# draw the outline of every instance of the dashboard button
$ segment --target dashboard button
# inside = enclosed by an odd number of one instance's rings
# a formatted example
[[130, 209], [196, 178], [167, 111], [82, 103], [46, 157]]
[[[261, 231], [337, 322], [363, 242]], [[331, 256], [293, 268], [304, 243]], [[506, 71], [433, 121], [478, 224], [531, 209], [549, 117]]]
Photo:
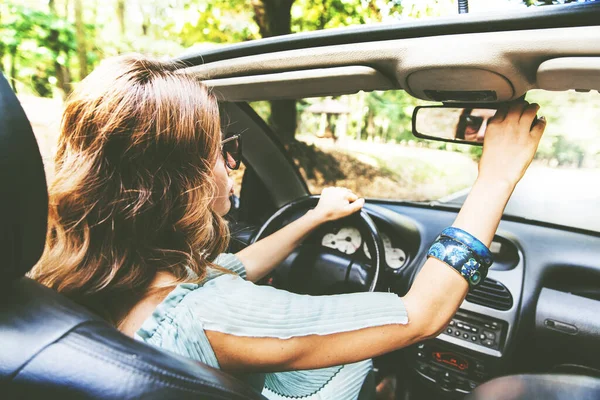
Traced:
[[469, 334], [468, 333], [464, 333], [463, 336], [463, 338], [468, 339], [469, 338]]
[[471, 330], [473, 333], [477, 333], [479, 331], [478, 328], [474, 327], [472, 327]]
[[480, 340], [485, 340], [486, 338], [487, 337], [483, 334], [482, 334], [479, 336]]
[[454, 331], [450, 328], [447, 328], [446, 332], [449, 334], [450, 334]]
[[476, 336], [472, 336], [471, 339], [473, 342], [477, 341], [477, 337]]
[[453, 320], [451, 320], [449, 324], [449, 326], [454, 326], [455, 325], [455, 321]]
[[452, 384], [455, 382], [455, 377], [451, 374], [449, 372], [445, 372], [441, 377], [441, 380], [443, 383]]
[[463, 324], [460, 322], [459, 321], [456, 325], [457, 327], [462, 329], [463, 328]]
[[492, 347], [494, 344], [495, 343], [490, 340], [484, 340], [483, 343], [485, 346]]
[[461, 332], [457, 330], [455, 332], [455, 336], [460, 336], [461, 334]]
[[484, 333], [487, 339], [494, 340], [496, 338], [494, 333], [490, 332], [484, 331]]

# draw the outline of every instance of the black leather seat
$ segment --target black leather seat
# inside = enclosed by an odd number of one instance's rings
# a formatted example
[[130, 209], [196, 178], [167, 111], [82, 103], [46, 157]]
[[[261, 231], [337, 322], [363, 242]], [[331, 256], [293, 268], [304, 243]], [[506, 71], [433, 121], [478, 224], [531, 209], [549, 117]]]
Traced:
[[47, 194], [42, 161], [32, 130], [18, 101], [4, 77], [0, 74], [0, 252], [2, 259], [0, 266], [0, 399], [69, 399], [74, 398], [107, 399], [265, 399], [247, 385], [220, 371], [182, 357], [166, 353], [125, 336], [92, 314], [60, 295], [23, 276], [38, 260], [43, 250], [47, 223]]

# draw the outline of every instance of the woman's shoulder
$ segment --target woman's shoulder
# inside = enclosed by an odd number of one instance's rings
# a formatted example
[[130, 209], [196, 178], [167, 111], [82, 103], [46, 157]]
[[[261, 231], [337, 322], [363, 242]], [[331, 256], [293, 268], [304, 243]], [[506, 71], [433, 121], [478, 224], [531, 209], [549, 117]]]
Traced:
[[190, 283], [180, 283], [170, 292], [166, 296], [156, 307], [152, 313], [143, 323], [136, 333], [142, 340], [147, 340], [153, 337], [161, 327], [167, 324], [172, 324], [178, 322], [178, 314], [186, 307], [183, 301], [189, 294], [200, 288], [200, 284]]
[[203, 298], [217, 296], [227, 296], [227, 294], [232, 288], [245, 282], [239, 274], [228, 274], [218, 271], [211, 271], [204, 280], [199, 283], [180, 283], [171, 291], [166, 296], [156, 307], [152, 314], [143, 324], [142, 328], [150, 328], [152, 332], [161, 325], [166, 323], [170, 324], [181, 322], [181, 318], [186, 318], [189, 314], [189, 310], [198, 308], [198, 303], [202, 303]]
[[176, 353], [202, 362], [218, 369], [219, 364], [202, 327], [195, 315], [194, 294], [202, 292], [202, 285], [193, 283], [182, 283], [172, 290], [155, 309], [151, 316], [146, 319], [136, 333], [134, 337], [139, 340]]

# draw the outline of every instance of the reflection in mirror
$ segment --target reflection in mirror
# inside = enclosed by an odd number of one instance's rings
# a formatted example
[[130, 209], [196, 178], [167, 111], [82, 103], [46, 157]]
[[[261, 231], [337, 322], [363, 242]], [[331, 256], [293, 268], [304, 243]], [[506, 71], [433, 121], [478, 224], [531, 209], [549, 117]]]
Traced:
[[493, 109], [479, 108], [437, 107], [426, 107], [418, 109], [416, 114], [415, 129], [417, 133], [434, 139], [436, 138], [473, 143], [482, 143], [484, 139], [486, 129], [489, 121], [495, 114], [497, 110]]

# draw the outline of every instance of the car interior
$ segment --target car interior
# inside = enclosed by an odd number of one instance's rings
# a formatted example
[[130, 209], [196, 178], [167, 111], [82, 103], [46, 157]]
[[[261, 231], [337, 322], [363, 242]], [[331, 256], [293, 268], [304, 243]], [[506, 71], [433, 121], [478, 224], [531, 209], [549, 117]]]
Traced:
[[[444, 105], [473, 104], [485, 107], [521, 98], [532, 90], [559, 91], [600, 91], [600, 3], [592, 2], [489, 15], [465, 15], [421, 21], [337, 29], [260, 40], [181, 55], [181, 73], [192, 74], [209, 86], [219, 98], [227, 128], [243, 134], [244, 176], [230, 216], [232, 253], [247, 246], [306, 213], [318, 201], [275, 133], [248, 102], [332, 96], [361, 92], [401, 90], [418, 99]], [[435, 338], [373, 360], [380, 376], [393, 374], [398, 380], [396, 399], [600, 399], [600, 232], [523, 218], [504, 216], [490, 248], [496, 260], [483, 284], [471, 291], [443, 333]], [[231, 375], [148, 346], [123, 335], [96, 316], [24, 276], [42, 253], [46, 227], [47, 195], [42, 162], [31, 128], [5, 78], [0, 81], [0, 179], [2, 223], [0, 244], [6, 257], [0, 271], [0, 392], [11, 398], [142, 398], [255, 399], [264, 398]], [[388, 291], [404, 296], [427, 257], [427, 248], [457, 215], [456, 206], [368, 198], [362, 212], [319, 228], [262, 283], [295, 292], [317, 295], [363, 291]], [[362, 249], [353, 255], [322, 243], [346, 228], [348, 239]]]

